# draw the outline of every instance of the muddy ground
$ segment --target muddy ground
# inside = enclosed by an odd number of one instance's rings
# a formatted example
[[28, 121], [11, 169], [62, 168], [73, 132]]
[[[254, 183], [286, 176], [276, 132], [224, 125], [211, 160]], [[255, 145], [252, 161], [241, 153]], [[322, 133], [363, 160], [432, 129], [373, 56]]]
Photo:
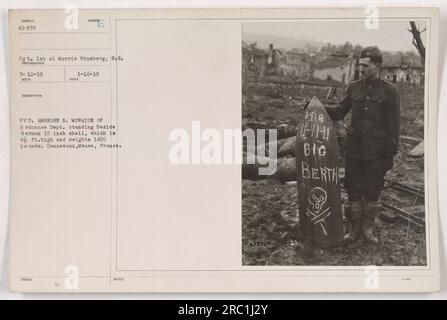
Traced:
[[[298, 197], [297, 186], [292, 182], [283, 182], [273, 179], [264, 179], [255, 181], [243, 180], [242, 191], [242, 215], [243, 265], [314, 265], [337, 266], [354, 265], [405, 266], [426, 265], [425, 229], [413, 225], [406, 220], [401, 219], [392, 211], [383, 209], [383, 214], [378, 221], [377, 235], [381, 241], [378, 245], [367, 243], [363, 238], [355, 243], [340, 245], [334, 248], [321, 249], [301, 240], [298, 217]], [[278, 83], [277, 79], [264, 81], [250, 81], [243, 84], [243, 127], [248, 128], [281, 128], [281, 138], [293, 135], [296, 129], [297, 120], [303, 111], [301, 107], [305, 99], [315, 95], [325, 103], [334, 103], [325, 100], [327, 89], [323, 87], [296, 86], [285, 81]], [[424, 190], [424, 157], [411, 157], [406, 154], [417, 145], [417, 139], [423, 139], [423, 87], [401, 87], [399, 89], [401, 96], [401, 134], [415, 138], [415, 140], [401, 139], [399, 149], [394, 168], [387, 173], [386, 179], [409, 185], [419, 190]], [[415, 195], [385, 187], [381, 200], [386, 203], [425, 218], [423, 193]], [[350, 119], [346, 119], [344, 123], [339, 124], [342, 131]], [[346, 201], [346, 193], [342, 188], [342, 199]], [[338, 92], [336, 99], [341, 98], [342, 92]]]

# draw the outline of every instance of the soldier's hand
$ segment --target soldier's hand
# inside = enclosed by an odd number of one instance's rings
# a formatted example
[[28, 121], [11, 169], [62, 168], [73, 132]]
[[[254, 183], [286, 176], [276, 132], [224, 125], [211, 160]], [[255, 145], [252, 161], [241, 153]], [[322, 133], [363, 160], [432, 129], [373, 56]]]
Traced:
[[308, 105], [309, 105], [311, 100], [310, 98], [306, 98], [303, 103], [302, 109], [305, 110], [307, 109]]

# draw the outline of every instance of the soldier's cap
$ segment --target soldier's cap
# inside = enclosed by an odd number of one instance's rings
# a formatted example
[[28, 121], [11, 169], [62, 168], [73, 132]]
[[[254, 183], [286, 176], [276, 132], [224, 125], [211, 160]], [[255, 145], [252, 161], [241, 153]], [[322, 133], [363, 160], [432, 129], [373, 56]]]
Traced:
[[380, 49], [376, 46], [368, 46], [363, 49], [360, 54], [360, 58], [365, 58], [369, 57], [373, 62], [380, 63], [381, 65], [382, 61], [382, 53]]

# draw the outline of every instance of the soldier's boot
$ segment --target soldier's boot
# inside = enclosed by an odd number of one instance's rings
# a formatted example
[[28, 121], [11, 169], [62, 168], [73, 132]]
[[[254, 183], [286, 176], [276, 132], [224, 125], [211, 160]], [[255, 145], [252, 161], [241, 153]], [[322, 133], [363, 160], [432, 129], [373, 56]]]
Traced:
[[364, 206], [364, 216], [362, 222], [362, 230], [364, 237], [365, 235], [366, 240], [372, 243], [379, 243], [378, 238], [374, 234], [375, 229], [376, 225], [376, 219], [380, 213], [381, 205], [376, 201], [365, 201]]
[[350, 227], [347, 234], [343, 237], [345, 241], [355, 241], [359, 238], [361, 230], [361, 224], [363, 213], [363, 206], [362, 201], [357, 201], [351, 202], [345, 207], [345, 214], [350, 222]]

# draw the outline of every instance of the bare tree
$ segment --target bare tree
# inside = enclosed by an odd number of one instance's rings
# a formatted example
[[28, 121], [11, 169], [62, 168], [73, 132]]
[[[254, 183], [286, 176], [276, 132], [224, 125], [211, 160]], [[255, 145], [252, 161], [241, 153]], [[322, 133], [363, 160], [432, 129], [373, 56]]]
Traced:
[[421, 39], [421, 33], [423, 33], [426, 29], [421, 30], [417, 27], [415, 22], [414, 21], [410, 21], [410, 25], [411, 29], [407, 30], [412, 33], [413, 37], [413, 41], [412, 42], [414, 46], [415, 46], [419, 53], [422, 65], [423, 68], [425, 64], [425, 47]]

